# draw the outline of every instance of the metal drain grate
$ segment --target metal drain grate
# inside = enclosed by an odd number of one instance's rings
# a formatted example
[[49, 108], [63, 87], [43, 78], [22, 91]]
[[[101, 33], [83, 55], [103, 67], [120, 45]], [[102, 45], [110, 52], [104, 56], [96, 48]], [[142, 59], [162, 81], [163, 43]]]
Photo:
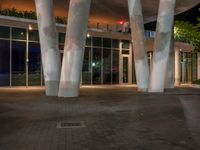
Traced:
[[66, 128], [70, 129], [77, 128], [84, 128], [85, 126], [84, 122], [82, 121], [74, 121], [72, 122], [58, 122], [57, 124], [57, 128]]

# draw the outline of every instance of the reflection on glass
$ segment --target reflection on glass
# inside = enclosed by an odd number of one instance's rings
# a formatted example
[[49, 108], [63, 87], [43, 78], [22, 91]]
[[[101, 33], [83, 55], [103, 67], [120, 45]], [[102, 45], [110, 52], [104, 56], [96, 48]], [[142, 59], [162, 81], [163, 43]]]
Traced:
[[93, 40], [93, 46], [97, 46], [102, 47], [102, 38], [98, 37], [94, 37], [92, 38]]
[[26, 40], [26, 29], [18, 28], [12, 28], [12, 37], [13, 39]]
[[103, 38], [103, 47], [111, 48], [111, 39], [105, 38]]
[[7, 40], [10, 36], [10, 28], [9, 27], [1, 26], [0, 27], [0, 38], [7, 38]]
[[25, 67], [26, 63], [25, 64], [26, 56], [26, 43], [24, 42], [14, 42], [13, 40], [12, 45], [12, 85], [15, 86], [25, 86], [26, 84], [26, 71]]
[[134, 53], [132, 56], [132, 81], [135, 85], [136, 83], [136, 77], [135, 66], [134, 57]]
[[39, 35], [38, 30], [29, 30], [29, 41], [39, 41]]
[[65, 43], [65, 33], [59, 33], [59, 43]]
[[87, 46], [91, 46], [91, 37], [87, 37], [86, 40], [86, 44]]
[[115, 48], [119, 48], [119, 40], [112, 40], [112, 47]]
[[106, 84], [110, 84], [111, 82], [111, 49], [103, 49], [103, 83]]
[[10, 82], [9, 77], [10, 76], [9, 73], [10, 73], [9, 68], [9, 49], [10, 45], [9, 47], [10, 42], [6, 40], [0, 40], [0, 86], [9, 86]]
[[197, 53], [192, 53], [192, 81], [196, 81], [197, 79], [197, 70], [198, 72], [197, 67]]
[[29, 71], [28, 78], [29, 84], [30, 86], [37, 85], [41, 85], [41, 59], [40, 44], [38, 43], [29, 43], [29, 53], [28, 70]]
[[101, 63], [102, 65], [101, 58], [101, 49], [99, 48], [94, 48], [93, 51], [93, 58], [92, 62], [93, 74], [93, 84], [100, 84], [101, 82]]
[[123, 57], [123, 83], [128, 83], [128, 57]]
[[113, 61], [112, 72], [112, 81], [113, 79], [112, 83], [115, 84], [119, 84], [119, 50], [114, 50], [112, 51], [113, 55], [112, 53], [113, 57]]
[[91, 84], [91, 49], [86, 47], [85, 49], [84, 58], [83, 64], [82, 75], [82, 84]]
[[125, 49], [129, 49], [129, 41], [127, 41], [123, 40], [122, 43], [122, 48]]

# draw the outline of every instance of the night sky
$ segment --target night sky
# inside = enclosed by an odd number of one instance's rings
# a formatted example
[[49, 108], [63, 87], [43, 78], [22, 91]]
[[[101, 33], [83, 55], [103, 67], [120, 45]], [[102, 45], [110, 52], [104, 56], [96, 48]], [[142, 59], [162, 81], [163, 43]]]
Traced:
[[[200, 4], [187, 11], [176, 16], [175, 15], [175, 20], [180, 20], [187, 21], [193, 24], [197, 24], [197, 18], [200, 17], [200, 12], [197, 10], [200, 8]], [[152, 22], [152, 23], [145, 24], [145, 29], [148, 30], [155, 30], [156, 26], [156, 22]]]

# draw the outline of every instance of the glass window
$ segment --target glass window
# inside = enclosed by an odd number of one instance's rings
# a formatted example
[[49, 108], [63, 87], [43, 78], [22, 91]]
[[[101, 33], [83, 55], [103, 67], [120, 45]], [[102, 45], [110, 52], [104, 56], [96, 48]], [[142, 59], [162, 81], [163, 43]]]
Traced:
[[0, 38], [5, 38], [9, 39], [10, 35], [10, 28], [9, 27], [1, 26], [0, 27]]
[[129, 49], [129, 41], [124, 41], [126, 40], [122, 41], [122, 48], [125, 49]]
[[87, 46], [91, 46], [91, 37], [87, 37], [86, 40], [86, 44]]
[[25, 67], [26, 63], [26, 43], [24, 42], [17, 42], [13, 41], [12, 44], [12, 85], [15, 86], [25, 86], [26, 84], [26, 71]]
[[129, 72], [128, 69], [129, 69], [128, 64], [128, 57], [123, 57], [123, 83], [128, 83], [128, 76], [129, 78], [128, 73]]
[[15, 39], [22, 40], [26, 40], [26, 29], [18, 28], [12, 28], [12, 38]]
[[111, 39], [105, 38], [103, 38], [103, 47], [111, 48]]
[[10, 67], [9, 59], [10, 51], [9, 53], [10, 49], [9, 50], [10, 46], [10, 42], [6, 40], [0, 40], [0, 86], [9, 86], [10, 82], [10, 74], [9, 65]]
[[94, 48], [93, 51], [93, 58], [92, 62], [93, 74], [93, 84], [101, 84], [101, 64], [102, 66], [101, 57], [101, 48]]
[[112, 47], [115, 48], [119, 48], [119, 40], [112, 40]]
[[111, 82], [111, 49], [103, 49], [103, 83], [106, 84], [110, 84]]
[[59, 43], [65, 43], [65, 33], [59, 33]]
[[136, 83], [136, 77], [135, 66], [134, 57], [134, 53], [132, 56], [132, 81], [135, 85]]
[[112, 53], [113, 57], [113, 61], [112, 72], [112, 81], [113, 79], [112, 83], [115, 84], [119, 84], [119, 50], [114, 50], [112, 51], [113, 55]]
[[83, 63], [82, 76], [82, 83], [85, 84], [91, 84], [91, 49], [89, 48], [85, 48], [84, 59]]
[[197, 79], [197, 73], [198, 75], [197, 70], [197, 53], [192, 53], [192, 81], [196, 81]]
[[29, 75], [28, 73], [29, 84], [30, 86], [37, 85], [41, 85], [41, 59], [40, 44], [38, 43], [29, 42], [29, 54], [28, 69]]
[[39, 35], [38, 30], [32, 30], [30, 31], [29, 29], [29, 41], [39, 41]]
[[93, 46], [97, 46], [102, 47], [102, 38], [98, 37], [94, 37], [92, 38], [93, 40]]

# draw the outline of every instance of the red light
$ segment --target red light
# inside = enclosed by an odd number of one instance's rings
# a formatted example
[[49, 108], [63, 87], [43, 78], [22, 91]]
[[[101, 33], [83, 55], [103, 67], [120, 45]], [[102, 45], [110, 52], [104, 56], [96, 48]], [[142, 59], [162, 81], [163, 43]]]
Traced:
[[125, 21], [121, 20], [117, 22], [119, 23], [117, 24], [123, 25], [125, 23], [123, 22]]

